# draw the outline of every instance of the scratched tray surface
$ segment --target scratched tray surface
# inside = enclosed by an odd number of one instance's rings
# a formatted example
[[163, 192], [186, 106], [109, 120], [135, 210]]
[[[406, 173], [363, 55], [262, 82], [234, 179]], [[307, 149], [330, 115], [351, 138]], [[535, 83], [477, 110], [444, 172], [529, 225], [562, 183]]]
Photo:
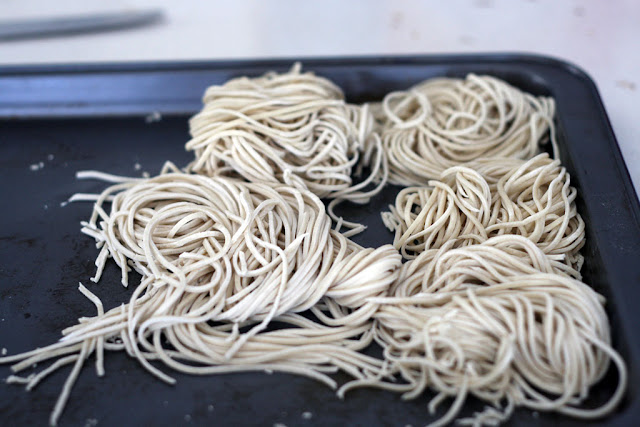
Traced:
[[[0, 184], [3, 208], [0, 212], [0, 346], [13, 354], [56, 342], [62, 329], [76, 323], [77, 317], [95, 315], [95, 307], [76, 290], [79, 280], [89, 286], [109, 308], [127, 301], [132, 291], [121, 286], [117, 266], [109, 262], [100, 284], [91, 283], [97, 251], [92, 239], [79, 233], [80, 221], [88, 219], [92, 207], [87, 203], [63, 203], [75, 192], [100, 192], [105, 183], [75, 180], [75, 171], [93, 169], [137, 177], [144, 171], [156, 174], [166, 159], [184, 166], [192, 157], [182, 149], [188, 138], [188, 117], [199, 109], [203, 89], [237, 75], [258, 75], [268, 70], [287, 70], [292, 60], [202, 63], [106, 65], [0, 69]], [[304, 61], [305, 68], [331, 79], [344, 89], [349, 102], [377, 100], [387, 93], [435, 76], [463, 76], [469, 72], [492, 74], [534, 94], [555, 96], [557, 103], [557, 125], [562, 158], [579, 192], [578, 207], [587, 225], [584, 280], [606, 296], [614, 343], [627, 362], [630, 372], [628, 395], [616, 412], [602, 421], [610, 426], [632, 424], [640, 415], [638, 392], [639, 341], [633, 334], [640, 317], [635, 305], [640, 295], [638, 203], [595, 86], [580, 70], [558, 61], [532, 56], [495, 55], [487, 56], [321, 59]], [[433, 394], [427, 393], [412, 401], [401, 401], [399, 394], [373, 389], [355, 389], [341, 402], [329, 388], [310, 379], [287, 374], [243, 373], [199, 377], [170, 372], [178, 380], [175, 386], [166, 385], [142, 369], [137, 361], [120, 352], [105, 355], [106, 376], [97, 378], [92, 359], [87, 362], [71, 394], [59, 425], [74, 426], [97, 423], [101, 425], [310, 425], [422, 425], [434, 418], [428, 415], [427, 404]], [[19, 386], [0, 385], [0, 425], [45, 425], [69, 369], [61, 369], [29, 393]], [[340, 213], [369, 225], [368, 230], [356, 238], [361, 244], [375, 246], [392, 242], [392, 235], [382, 225], [379, 213], [392, 203], [399, 188], [390, 186], [367, 206], [345, 206]], [[518, 409], [507, 425], [583, 424], [567, 417]], [[589, 406], [604, 402], [614, 390], [618, 375], [612, 368], [603, 381], [592, 390]], [[481, 409], [484, 404], [469, 398], [462, 414]], [[0, 366], [0, 379], [10, 375], [9, 366]], [[160, 121], [144, 120], [154, 112], [160, 113]], [[335, 375], [340, 384], [348, 379], [345, 375]], [[441, 416], [449, 406], [445, 403], [436, 416]]]

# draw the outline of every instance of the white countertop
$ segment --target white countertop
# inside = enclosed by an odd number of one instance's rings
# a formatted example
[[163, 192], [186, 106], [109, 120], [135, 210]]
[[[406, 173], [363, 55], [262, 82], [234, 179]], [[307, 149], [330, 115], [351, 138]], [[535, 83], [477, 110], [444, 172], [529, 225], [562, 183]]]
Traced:
[[44, 39], [0, 43], [0, 65], [19, 64], [159, 60], [174, 60], [355, 55], [495, 52], [516, 51], [550, 55], [570, 61], [587, 71], [595, 81], [601, 93], [625, 160], [636, 189], [640, 188], [640, 144], [635, 140], [640, 128], [637, 111], [640, 107], [640, 2], [632, 0], [606, 1], [501, 0], [405, 1], [330, 0], [307, 2], [289, 0], [209, 2], [190, 0], [113, 0], [107, 3], [93, 0], [3, 0], [0, 4], [0, 20], [151, 8], [161, 8], [166, 16], [163, 22], [135, 29]]

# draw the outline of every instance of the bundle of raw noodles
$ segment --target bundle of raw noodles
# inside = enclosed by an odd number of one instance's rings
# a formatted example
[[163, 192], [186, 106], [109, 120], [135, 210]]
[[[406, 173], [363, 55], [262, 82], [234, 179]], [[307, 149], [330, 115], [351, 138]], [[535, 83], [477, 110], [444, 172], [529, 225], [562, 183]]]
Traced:
[[481, 158], [504, 158], [529, 159], [539, 152], [539, 145], [550, 138], [556, 152], [553, 122], [555, 104], [552, 98], [530, 95], [494, 77], [469, 74], [466, 79], [450, 78], [436, 78], [427, 80], [405, 91], [392, 92], [385, 97], [376, 114], [381, 123], [381, 135], [385, 151], [389, 160], [389, 182], [401, 185], [422, 185], [431, 179], [437, 179], [443, 171], [450, 167]]
[[[335, 388], [335, 382], [323, 373], [340, 368], [359, 378], [378, 374], [382, 362], [357, 352], [371, 342], [371, 318], [378, 306], [368, 298], [383, 295], [398, 274], [400, 256], [391, 245], [366, 250], [330, 228], [331, 222], [320, 199], [308, 190], [281, 184], [256, 184], [223, 177], [211, 178], [172, 170], [153, 178], [114, 185], [100, 195], [89, 222], [83, 224], [83, 232], [95, 238], [101, 250], [96, 262], [98, 269], [94, 282], [99, 280], [106, 260], [111, 257], [121, 267], [123, 284], [128, 285], [128, 273], [131, 267], [143, 277], [128, 303], [105, 312], [100, 301], [81, 284], [80, 290], [97, 304], [98, 316], [80, 319], [78, 325], [66, 329], [59, 343], [0, 360], [4, 362], [19, 362], [12, 369], [19, 371], [43, 360], [58, 358], [53, 365], [30, 377], [10, 377], [9, 381], [26, 383], [28, 390], [59, 367], [74, 362], [74, 367], [51, 417], [51, 424], [56, 423], [83, 362], [95, 351], [98, 374], [103, 374], [103, 350], [124, 350], [160, 379], [170, 383], [174, 380], [150, 362], [159, 361], [177, 371], [198, 374], [266, 369], [296, 373], [313, 377]], [[295, 314], [317, 305], [321, 299], [330, 326]], [[275, 320], [291, 327], [271, 331], [267, 330], [269, 323]], [[103, 207], [108, 198], [111, 202], [109, 213]]]
[[[382, 305], [376, 316], [376, 340], [383, 348], [387, 374], [399, 374], [404, 383], [382, 381], [378, 378], [355, 380], [341, 388], [340, 395], [357, 386], [372, 386], [402, 392], [405, 399], [415, 398], [428, 387], [438, 392], [428, 405], [429, 413], [435, 413], [439, 404], [447, 397], [455, 398], [449, 409], [434, 425], [443, 425], [455, 419], [467, 397], [472, 395], [491, 405], [484, 410], [458, 422], [463, 424], [493, 425], [508, 419], [516, 405], [543, 411], [554, 411], [580, 418], [591, 419], [610, 413], [623, 397], [627, 376], [624, 361], [611, 347], [608, 320], [603, 307], [604, 299], [585, 284], [568, 276], [565, 265], [550, 258], [528, 239], [514, 235], [492, 237], [480, 244], [455, 248], [452, 241], [437, 249], [429, 249], [405, 264], [389, 296], [373, 299]], [[579, 407], [589, 396], [589, 388], [602, 379], [612, 359], [619, 372], [618, 386], [609, 401], [596, 408]]]
[[[330, 199], [329, 212], [332, 216], [334, 205], [343, 200], [364, 204], [384, 186], [388, 176], [386, 159], [378, 134], [373, 132], [374, 121], [367, 105], [362, 106], [346, 104], [342, 90], [328, 80], [308, 72], [302, 74], [300, 64], [296, 64], [289, 72], [284, 74], [270, 73], [255, 78], [241, 77], [230, 80], [222, 85], [209, 87], [204, 94], [202, 110], [190, 120], [191, 139], [186, 145], [186, 150], [194, 152], [195, 158], [188, 168], [192, 172], [212, 176], [225, 175], [240, 176], [251, 182], [282, 183], [296, 180], [320, 197]], [[340, 225], [345, 225], [355, 230], [351, 234], [359, 233], [364, 228], [359, 224], [342, 221]], [[370, 169], [370, 175], [356, 184], [354, 174], [359, 176], [365, 166]]]
[[454, 247], [476, 244], [496, 235], [517, 235], [526, 236], [551, 257], [562, 260], [570, 267], [579, 271], [583, 262], [579, 251], [584, 244], [585, 230], [584, 222], [577, 211], [575, 203], [577, 192], [570, 184], [570, 176], [558, 160], [552, 160], [544, 153], [526, 161], [507, 159], [485, 159], [450, 168], [444, 171], [438, 180], [429, 180], [429, 186], [404, 188], [397, 196], [395, 206], [390, 206], [391, 211], [382, 214], [383, 220], [389, 229], [395, 232], [394, 245], [407, 258], [412, 258], [426, 249], [436, 249], [453, 240]]

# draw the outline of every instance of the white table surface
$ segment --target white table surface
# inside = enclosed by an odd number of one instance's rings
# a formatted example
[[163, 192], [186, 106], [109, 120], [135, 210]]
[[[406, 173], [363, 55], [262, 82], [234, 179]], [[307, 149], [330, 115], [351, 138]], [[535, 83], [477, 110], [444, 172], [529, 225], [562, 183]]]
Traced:
[[231, 1], [161, 0], [113, 0], [109, 2], [89, 0], [0, 0], [0, 20], [28, 18], [149, 8], [161, 8], [166, 16], [163, 22], [150, 26], [119, 31], [44, 39], [0, 43], [0, 65], [19, 64], [155, 60], [174, 60], [351, 55], [495, 52], [526, 52], [550, 55], [573, 62], [591, 75], [599, 88], [635, 187], [640, 188], [640, 145], [637, 140], [640, 122], [640, 1], [630, 0], [562, 0], [487, 0], [417, 1], [328, 0], [308, 2], [289, 0], [262, 1], [236, 0]]

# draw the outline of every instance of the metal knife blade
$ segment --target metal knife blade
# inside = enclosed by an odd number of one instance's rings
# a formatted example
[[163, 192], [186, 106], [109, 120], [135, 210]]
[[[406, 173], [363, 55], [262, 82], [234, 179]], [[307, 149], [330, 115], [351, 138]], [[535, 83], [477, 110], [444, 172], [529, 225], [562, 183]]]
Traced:
[[103, 13], [63, 17], [7, 21], [0, 21], [0, 41], [7, 41], [32, 38], [40, 38], [64, 35], [105, 31], [135, 27], [147, 25], [160, 21], [164, 16], [162, 10], [148, 10], [130, 11], [111, 13]]

